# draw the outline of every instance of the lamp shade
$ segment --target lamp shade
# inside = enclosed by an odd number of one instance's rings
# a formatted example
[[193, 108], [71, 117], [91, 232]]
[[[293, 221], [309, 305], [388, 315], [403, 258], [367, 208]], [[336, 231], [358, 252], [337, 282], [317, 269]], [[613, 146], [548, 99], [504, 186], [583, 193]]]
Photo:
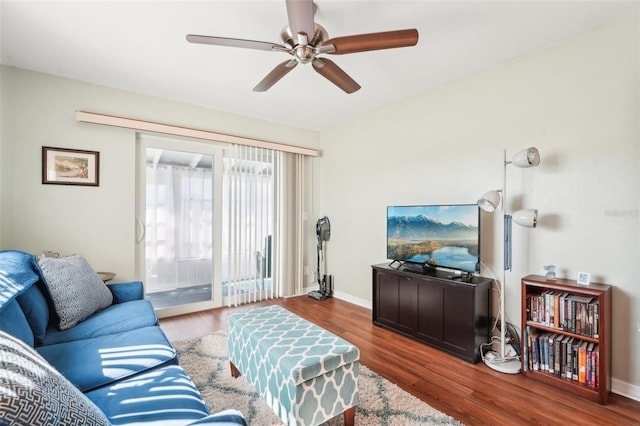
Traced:
[[537, 209], [524, 209], [515, 212], [512, 216], [512, 221], [521, 226], [534, 228], [537, 224], [537, 217], [538, 213]]
[[525, 168], [537, 166], [540, 164], [540, 156], [538, 150], [534, 147], [530, 147], [519, 152], [514, 155], [512, 159], [512, 164], [518, 167]]
[[478, 206], [483, 210], [487, 212], [494, 212], [499, 205], [500, 201], [500, 195], [498, 191], [494, 190], [485, 193], [477, 202]]

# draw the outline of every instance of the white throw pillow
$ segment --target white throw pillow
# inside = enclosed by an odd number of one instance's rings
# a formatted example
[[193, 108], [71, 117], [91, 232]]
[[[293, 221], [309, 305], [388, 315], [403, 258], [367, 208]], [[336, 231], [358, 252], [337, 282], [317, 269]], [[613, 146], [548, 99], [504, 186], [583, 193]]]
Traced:
[[29, 426], [36, 425], [64, 425], [93, 426], [110, 425], [109, 421], [101, 410], [30, 347], [20, 340], [0, 330], [0, 424], [21, 425]]
[[114, 299], [111, 292], [85, 259], [80, 254], [67, 257], [61, 258], [38, 258], [38, 263], [52, 299], [55, 310], [59, 318], [59, 329], [64, 330], [70, 328], [97, 312], [111, 305]]

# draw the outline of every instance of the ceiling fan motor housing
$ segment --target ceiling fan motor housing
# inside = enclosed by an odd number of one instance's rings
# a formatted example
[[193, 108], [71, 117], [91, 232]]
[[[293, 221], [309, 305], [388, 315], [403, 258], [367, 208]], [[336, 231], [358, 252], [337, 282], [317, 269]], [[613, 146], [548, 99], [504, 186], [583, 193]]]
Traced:
[[317, 52], [316, 48], [320, 46], [329, 38], [326, 30], [320, 24], [314, 24], [315, 30], [312, 37], [306, 37], [306, 43], [300, 41], [300, 39], [297, 34], [293, 34], [288, 26], [284, 27], [280, 33], [280, 37], [282, 44], [288, 47], [298, 62], [304, 64], [312, 62], [318, 52]]

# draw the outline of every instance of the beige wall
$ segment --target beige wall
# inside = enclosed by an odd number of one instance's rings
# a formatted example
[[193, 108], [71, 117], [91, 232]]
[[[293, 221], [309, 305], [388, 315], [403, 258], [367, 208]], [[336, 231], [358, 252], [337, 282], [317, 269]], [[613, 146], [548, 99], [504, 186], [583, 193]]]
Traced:
[[[640, 397], [640, 293], [637, 270], [640, 259], [640, 149], [639, 28], [638, 15], [621, 22], [582, 35], [440, 87], [425, 94], [376, 111], [321, 133], [323, 154], [315, 166], [315, 216], [329, 215], [333, 229], [327, 252], [329, 272], [335, 275], [335, 285], [341, 297], [371, 305], [371, 264], [385, 262], [386, 205], [473, 203], [487, 190], [501, 188], [502, 150], [506, 149], [509, 156], [528, 146], [537, 146], [543, 158], [540, 167], [527, 169], [507, 168], [508, 212], [524, 207], [540, 209], [540, 221], [537, 230], [514, 226], [514, 270], [506, 275], [507, 320], [520, 325], [520, 277], [531, 273], [544, 274], [543, 265], [556, 264], [560, 276], [574, 279], [578, 271], [590, 272], [593, 280], [615, 285], [613, 297], [613, 365], [614, 389]], [[500, 278], [501, 256], [500, 229], [492, 216], [483, 214], [482, 260]], [[483, 275], [492, 275], [486, 267], [482, 269]]]
[[[22, 70], [0, 67], [1, 108], [0, 185], [0, 248], [21, 249], [35, 254], [50, 249], [65, 255], [82, 252], [96, 270], [115, 271], [120, 280], [135, 279], [135, 147], [136, 135], [134, 131], [76, 122], [75, 111], [82, 110], [143, 119], [289, 144], [314, 148], [318, 146], [318, 133], [206, 109]], [[48, 185], [41, 185], [41, 146], [86, 149], [100, 152], [100, 187]]]

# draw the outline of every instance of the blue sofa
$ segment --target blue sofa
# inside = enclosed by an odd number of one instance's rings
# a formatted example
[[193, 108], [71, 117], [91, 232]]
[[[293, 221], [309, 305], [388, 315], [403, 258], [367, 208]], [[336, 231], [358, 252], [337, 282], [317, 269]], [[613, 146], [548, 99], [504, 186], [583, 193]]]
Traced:
[[240, 412], [232, 410], [211, 414], [195, 385], [179, 364], [175, 350], [161, 329], [151, 303], [143, 298], [142, 282], [117, 283], [108, 286], [110, 305], [97, 311], [74, 325], [60, 329], [63, 315], [35, 255], [18, 251], [0, 251], [0, 424], [114, 424], [159, 425], [246, 424]]

